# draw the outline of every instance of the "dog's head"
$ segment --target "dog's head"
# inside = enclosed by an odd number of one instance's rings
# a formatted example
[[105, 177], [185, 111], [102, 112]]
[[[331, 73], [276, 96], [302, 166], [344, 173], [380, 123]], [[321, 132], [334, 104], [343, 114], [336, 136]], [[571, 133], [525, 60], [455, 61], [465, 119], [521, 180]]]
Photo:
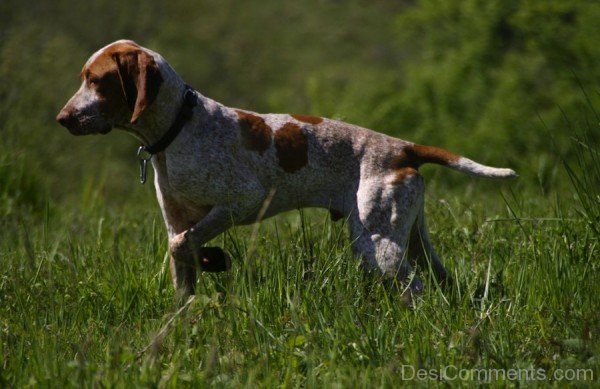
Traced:
[[120, 40], [101, 49], [90, 57], [81, 71], [81, 85], [79, 89], [67, 103], [57, 116], [57, 121], [75, 135], [99, 134], [107, 134], [115, 125], [135, 125], [139, 118], [152, 104], [156, 98], [163, 80], [157, 61], [157, 55], [131, 41], [125, 40]]

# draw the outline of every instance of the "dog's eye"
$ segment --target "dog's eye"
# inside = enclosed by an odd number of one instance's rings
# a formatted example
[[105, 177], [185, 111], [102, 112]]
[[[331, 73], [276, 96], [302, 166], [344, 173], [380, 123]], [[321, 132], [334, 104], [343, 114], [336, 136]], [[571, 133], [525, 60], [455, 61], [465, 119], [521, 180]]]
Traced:
[[94, 76], [90, 76], [88, 79], [88, 83], [93, 86], [94, 86], [98, 84], [100, 80], [99, 77]]

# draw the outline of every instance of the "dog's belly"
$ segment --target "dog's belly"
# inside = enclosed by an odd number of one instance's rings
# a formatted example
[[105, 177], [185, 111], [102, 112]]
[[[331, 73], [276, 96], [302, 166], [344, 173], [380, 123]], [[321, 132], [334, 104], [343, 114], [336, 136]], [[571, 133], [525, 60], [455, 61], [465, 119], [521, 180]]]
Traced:
[[347, 215], [355, 206], [356, 201], [357, 181], [351, 179], [347, 176], [335, 176], [335, 179], [325, 174], [316, 174], [309, 170], [296, 173], [293, 179], [284, 176], [279, 179], [262, 183], [266, 191], [266, 195], [260, 207], [243, 221], [243, 224], [250, 224], [260, 219], [265, 219], [283, 212], [310, 207], [322, 208], [334, 211], [338, 214]]

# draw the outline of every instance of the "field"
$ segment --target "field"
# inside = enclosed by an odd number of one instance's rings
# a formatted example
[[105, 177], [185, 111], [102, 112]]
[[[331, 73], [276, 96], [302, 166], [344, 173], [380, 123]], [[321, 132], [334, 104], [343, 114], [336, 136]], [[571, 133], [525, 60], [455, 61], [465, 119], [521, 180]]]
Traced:
[[[396, 387], [402, 384], [468, 386], [491, 382], [494, 386], [547, 385], [597, 386], [600, 375], [600, 92], [599, 50], [597, 41], [599, 6], [593, 2], [503, 2], [449, 1], [440, 9], [433, 0], [397, 6], [377, 0], [366, 10], [359, 0], [343, 8], [331, 2], [310, 1], [321, 13], [271, 0], [263, 2], [264, 12], [228, 1], [205, 1], [198, 11], [191, 2], [147, 2], [144, 17], [129, 25], [138, 9], [123, 4], [106, 10], [106, 2], [92, 0], [85, 10], [72, 2], [26, 5], [11, 0], [0, 7], [0, 134], [0, 387]], [[426, 213], [432, 241], [455, 281], [450, 289], [439, 288], [426, 269], [417, 269], [427, 288], [411, 308], [402, 303], [396, 290], [385, 288], [377, 278], [365, 275], [351, 254], [345, 223], [330, 221], [326, 211], [309, 209], [290, 212], [248, 227], [237, 227], [211, 242], [229, 251], [234, 265], [228, 274], [200, 274], [195, 298], [177, 303], [169, 274], [166, 233], [152, 186], [137, 183], [136, 141], [117, 131], [105, 137], [73, 138], [52, 119], [77, 86], [77, 75], [85, 59], [101, 45], [126, 35], [165, 54], [182, 75], [206, 95], [230, 105], [263, 111], [298, 112], [340, 118], [413, 141], [441, 146], [487, 164], [515, 168], [520, 178], [498, 182], [475, 179], [435, 166], [421, 168], [427, 186]], [[263, 25], [274, 28], [271, 45], [261, 41]], [[200, 60], [191, 56], [199, 41], [202, 45]], [[115, 23], [112, 33], [102, 29], [108, 19]], [[294, 47], [274, 54], [273, 45]], [[177, 28], [189, 24], [185, 38]], [[425, 35], [418, 49], [414, 36]]]

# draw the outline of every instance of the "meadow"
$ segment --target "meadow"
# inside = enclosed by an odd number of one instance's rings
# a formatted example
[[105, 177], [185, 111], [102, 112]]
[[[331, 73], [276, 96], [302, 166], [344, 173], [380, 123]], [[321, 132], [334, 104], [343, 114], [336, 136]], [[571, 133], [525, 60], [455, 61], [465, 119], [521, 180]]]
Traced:
[[[13, 0], [0, 5], [0, 296], [0, 387], [396, 387], [402, 385], [471, 386], [488, 382], [495, 386], [596, 386], [600, 375], [600, 114], [600, 50], [597, 46], [599, 6], [595, 2], [423, 1], [416, 4], [350, 1], [344, 8], [335, 2], [311, 0], [304, 6], [271, 0], [257, 4], [228, 1], [111, 4], [98, 0], [83, 6], [71, 1], [25, 5]], [[455, 282], [449, 289], [439, 288], [426, 269], [417, 269], [427, 288], [411, 308], [377, 279], [365, 275], [352, 255], [344, 221], [332, 222], [325, 211], [309, 209], [290, 212], [248, 227], [236, 227], [212, 242], [231, 253], [233, 266], [228, 274], [200, 274], [195, 299], [177, 303], [169, 274], [166, 233], [152, 186], [137, 183], [136, 140], [116, 131], [107, 136], [72, 138], [53, 118], [78, 85], [77, 76], [84, 61], [96, 48], [125, 35], [162, 53], [199, 91], [228, 105], [273, 112], [297, 112], [340, 118], [406, 139], [447, 148], [487, 164], [515, 168], [520, 178], [499, 182], [476, 179], [432, 165], [421, 168], [426, 184], [426, 213], [432, 241]]]

